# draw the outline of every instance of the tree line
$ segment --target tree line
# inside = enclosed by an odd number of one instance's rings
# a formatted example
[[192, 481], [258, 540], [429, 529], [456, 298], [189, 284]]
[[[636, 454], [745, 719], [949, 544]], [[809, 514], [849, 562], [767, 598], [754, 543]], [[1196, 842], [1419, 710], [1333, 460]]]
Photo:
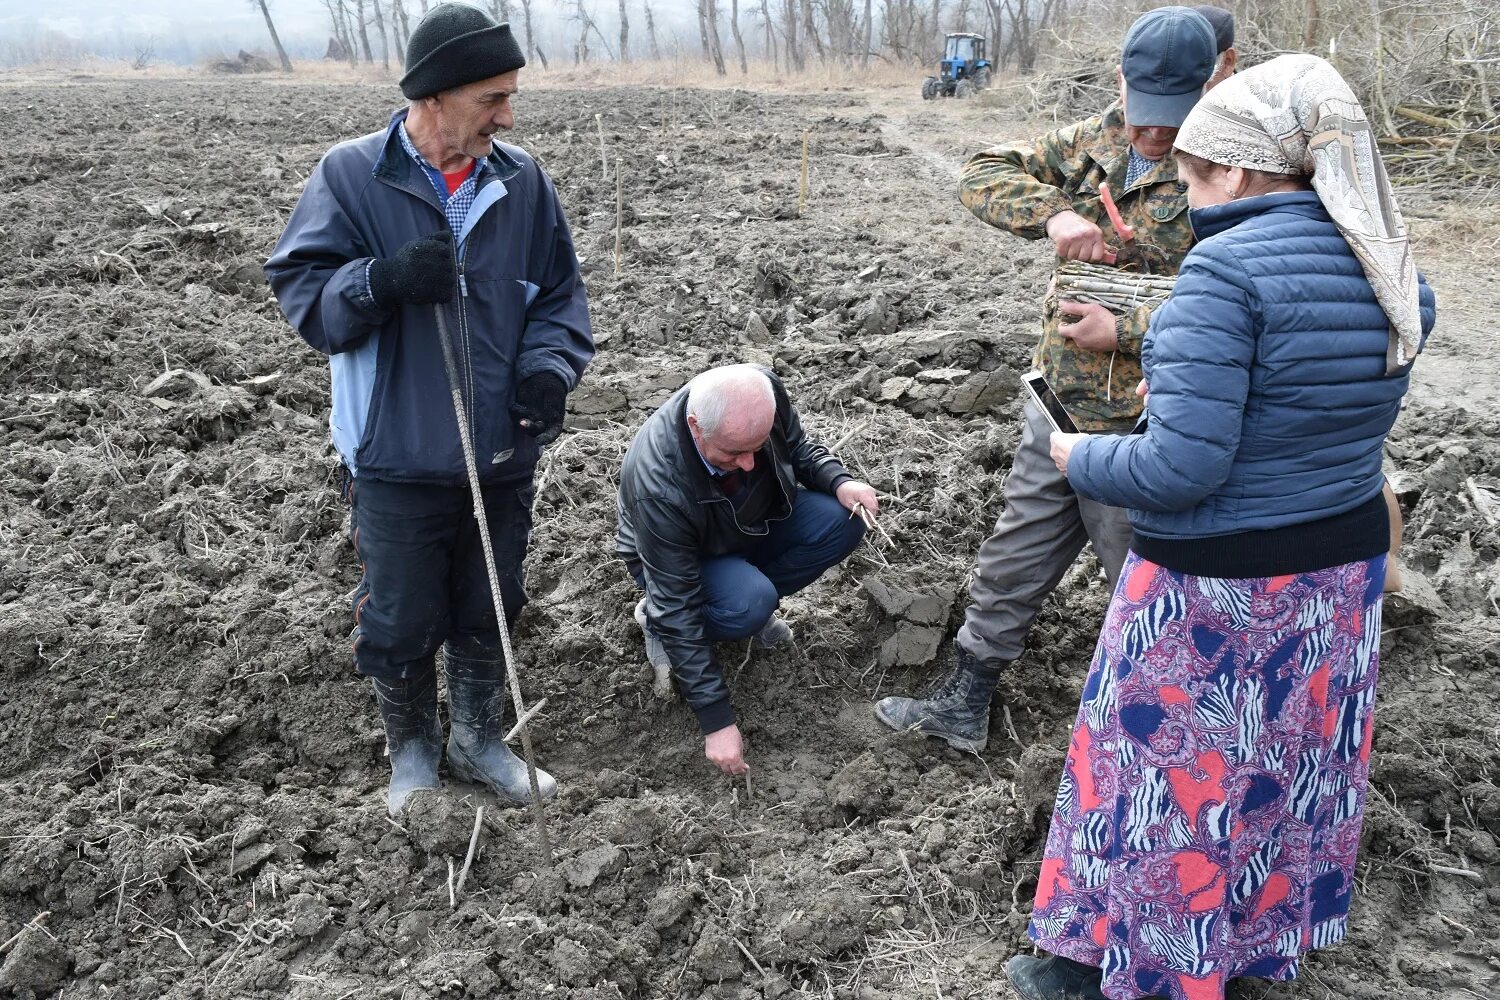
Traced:
[[[867, 68], [873, 60], [904, 64], [932, 62], [941, 51], [945, 33], [974, 30], [989, 37], [991, 58], [998, 66], [1030, 70], [1037, 57], [1040, 36], [1064, 15], [1067, 0], [688, 0], [697, 24], [696, 38], [683, 39], [676, 30], [664, 31], [652, 0], [614, 0], [613, 24], [600, 24], [595, 0], [568, 0], [563, 18], [567, 40], [561, 57], [574, 63], [680, 56], [693, 49], [722, 76], [734, 69], [745, 75], [751, 59], [770, 61], [779, 71], [801, 72], [816, 64]], [[322, 0], [331, 30], [326, 59], [400, 67], [413, 22], [427, 11], [430, 0]], [[546, 68], [550, 61], [537, 30], [536, 0], [479, 0], [497, 19], [512, 22], [529, 58]], [[265, 0], [250, 0], [261, 10], [284, 67], [289, 69]], [[645, 36], [632, 39], [631, 26], [637, 15]]]

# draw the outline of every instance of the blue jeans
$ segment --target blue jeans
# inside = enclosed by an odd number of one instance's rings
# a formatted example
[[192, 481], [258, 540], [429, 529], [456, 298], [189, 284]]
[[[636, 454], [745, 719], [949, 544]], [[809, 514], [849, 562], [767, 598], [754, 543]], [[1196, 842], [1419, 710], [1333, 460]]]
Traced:
[[[466, 488], [357, 479], [352, 482], [353, 544], [363, 566], [363, 577], [354, 597], [355, 632], [354, 659], [358, 673], [391, 681], [432, 669], [435, 651], [446, 641], [457, 654], [494, 663], [501, 670], [498, 626], [470, 491]], [[526, 603], [522, 566], [531, 527], [532, 484], [487, 487], [482, 491], [506, 616], [512, 623]]]
[[[807, 587], [831, 566], [841, 563], [859, 544], [866, 530], [861, 520], [851, 515], [832, 495], [798, 488], [790, 517], [770, 524], [768, 532], [740, 554], [706, 558], [700, 566], [700, 582], [707, 601], [703, 607], [706, 639], [713, 642], [732, 641], [754, 635], [768, 622], [782, 598]], [[634, 574], [638, 585], [644, 587], [644, 579], [637, 569]]]

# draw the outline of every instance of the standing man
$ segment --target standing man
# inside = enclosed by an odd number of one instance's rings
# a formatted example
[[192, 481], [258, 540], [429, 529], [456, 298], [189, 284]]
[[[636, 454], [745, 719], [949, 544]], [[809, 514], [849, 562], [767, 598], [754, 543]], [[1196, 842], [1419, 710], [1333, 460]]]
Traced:
[[[1101, 115], [1027, 143], [999, 145], [970, 158], [960, 177], [960, 201], [984, 222], [1027, 239], [1051, 238], [1060, 259], [1112, 263], [1119, 236], [1111, 230], [1099, 189], [1106, 181], [1135, 240], [1161, 248], [1174, 275], [1192, 242], [1185, 191], [1170, 153], [1177, 131], [1216, 68], [1216, 43], [1209, 22], [1187, 7], [1163, 7], [1141, 16], [1127, 33], [1118, 71], [1121, 98]], [[1091, 542], [1113, 586], [1132, 537], [1125, 511], [1076, 496], [1049, 456], [1050, 427], [1040, 409], [1027, 401], [1021, 441], [1004, 485], [1005, 507], [991, 536], [982, 544], [970, 585], [971, 603], [954, 643], [954, 667], [935, 692], [926, 698], [888, 697], [876, 704], [876, 717], [896, 730], [914, 729], [943, 739], [956, 748], [976, 752], [987, 744], [991, 699], [1002, 669], [1022, 654], [1028, 627], [1087, 542]], [[1043, 332], [1034, 359], [1082, 431], [1128, 433], [1139, 417], [1140, 348], [1150, 317], [1147, 307], [1119, 317], [1101, 305], [1049, 299], [1043, 309]]]
[[[531, 524], [532, 476], [541, 447], [561, 433], [566, 398], [594, 353], [584, 288], [566, 219], [551, 180], [525, 151], [492, 138], [515, 123], [511, 104], [524, 58], [508, 26], [463, 3], [442, 3], [425, 15], [410, 37], [401, 89], [410, 104], [394, 114], [386, 129], [333, 147], [315, 169], [265, 270], [285, 314], [302, 338], [331, 359], [332, 438], [347, 470], [355, 547], [365, 571], [354, 597], [356, 670], [369, 678], [384, 722], [392, 774], [386, 805], [395, 816], [412, 790], [437, 787], [442, 748], [434, 654], [443, 645], [452, 734], [446, 747], [450, 775], [486, 785], [505, 800], [524, 801], [530, 791], [525, 766], [503, 742], [507, 689], [499, 633], [440, 343], [445, 332], [456, 352], [506, 616], [512, 622], [527, 601], [521, 572]], [[539, 772], [543, 795], [556, 794], [556, 782]]]
[[635, 608], [650, 662], [660, 677], [671, 672], [705, 735], [705, 756], [728, 775], [747, 772], [741, 732], [713, 643], [749, 638], [764, 648], [792, 640], [791, 630], [775, 613], [780, 599], [805, 587], [852, 552], [879, 508], [876, 493], [869, 485], [855, 480], [826, 447], [807, 436], [780, 380], [764, 367], [745, 364], [716, 368], [695, 377], [647, 420], [627, 450], [620, 476], [617, 551], [645, 595]]

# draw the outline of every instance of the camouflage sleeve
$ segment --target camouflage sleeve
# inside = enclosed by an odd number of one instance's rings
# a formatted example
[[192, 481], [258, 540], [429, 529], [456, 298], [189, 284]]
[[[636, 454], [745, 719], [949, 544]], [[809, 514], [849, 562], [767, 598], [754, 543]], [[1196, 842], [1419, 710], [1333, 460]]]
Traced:
[[1141, 354], [1142, 342], [1150, 322], [1152, 311], [1152, 307], [1143, 305], [1118, 316], [1116, 324], [1117, 346], [1121, 352], [1138, 358]]
[[964, 206], [984, 222], [1027, 239], [1039, 239], [1046, 236], [1046, 223], [1053, 215], [1072, 208], [1072, 200], [1065, 189], [1069, 182], [1070, 166], [1075, 166], [1082, 124], [1075, 124], [1030, 142], [1001, 144], [974, 155], [965, 165], [960, 175], [959, 196]]

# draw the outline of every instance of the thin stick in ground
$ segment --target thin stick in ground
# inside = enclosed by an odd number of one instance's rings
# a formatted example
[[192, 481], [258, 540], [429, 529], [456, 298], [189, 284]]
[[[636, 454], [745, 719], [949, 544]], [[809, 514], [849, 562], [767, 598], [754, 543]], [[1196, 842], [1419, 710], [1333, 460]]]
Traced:
[[5, 954], [29, 929], [44, 929], [40, 926], [50, 915], [50, 911], [42, 911], [28, 922], [16, 933], [0, 944], [0, 954]]
[[622, 263], [623, 213], [623, 179], [622, 160], [617, 157], [615, 162], [617, 186], [615, 239], [614, 254], [614, 275], [617, 279], [621, 275]]
[[602, 113], [595, 113], [595, 119], [599, 138], [602, 172], [602, 178], [607, 180], [609, 175], [609, 163], [604, 132], [602, 124]]
[[475, 856], [482, 826], [484, 809], [482, 805], [477, 807], [474, 823], [466, 856], [457, 884], [455, 896], [461, 895]]
[[799, 189], [798, 214], [799, 218], [805, 215], [809, 183], [810, 134], [805, 130], [802, 134], [802, 150], [801, 169]]

